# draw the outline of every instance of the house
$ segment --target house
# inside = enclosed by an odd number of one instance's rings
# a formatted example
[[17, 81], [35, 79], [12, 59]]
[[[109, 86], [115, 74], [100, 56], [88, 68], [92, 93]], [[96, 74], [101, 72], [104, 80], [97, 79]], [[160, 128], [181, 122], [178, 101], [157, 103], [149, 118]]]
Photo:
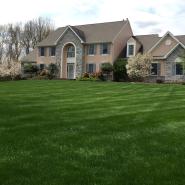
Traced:
[[153, 58], [151, 75], [149, 79], [150, 81], [154, 81], [154, 82], [158, 79], [168, 82], [174, 82], [183, 81], [185, 80], [184, 71], [184, 65], [182, 61], [182, 57], [181, 57], [185, 51], [185, 35], [178, 36], [174, 36], [172, 33], [168, 32], [162, 37], [159, 37], [157, 34], [149, 35], [131, 36], [129, 40], [127, 42], [127, 58], [135, 56], [138, 53], [149, 53]]
[[23, 66], [29, 63], [37, 64], [41, 70], [51, 63], [55, 63], [58, 67], [59, 71], [58, 77], [64, 79], [75, 79], [80, 76], [85, 72], [93, 73], [101, 70], [100, 68], [102, 63], [109, 63], [113, 64], [114, 62], [122, 53], [123, 48], [126, 48], [127, 42], [133, 35], [129, 20], [127, 19], [121, 21], [104, 23], [83, 25], [75, 26], [68, 26], [59, 28], [55, 31], [50, 34], [47, 38], [37, 45], [37, 47], [28, 55], [22, 59]]

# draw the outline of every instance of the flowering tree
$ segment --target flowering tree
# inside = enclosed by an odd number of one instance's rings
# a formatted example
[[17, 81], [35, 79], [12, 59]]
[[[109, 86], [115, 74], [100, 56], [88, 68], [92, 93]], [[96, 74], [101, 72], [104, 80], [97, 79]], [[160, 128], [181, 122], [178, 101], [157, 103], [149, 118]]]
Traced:
[[11, 79], [13, 80], [21, 76], [21, 66], [20, 62], [15, 62], [11, 61], [7, 62], [8, 61], [4, 62], [1, 64], [0, 65], [0, 78], [3, 79]]
[[139, 53], [135, 56], [131, 58], [129, 58], [128, 63], [126, 67], [127, 69], [127, 73], [130, 78], [136, 80], [142, 80], [146, 77], [150, 75], [151, 68], [152, 58], [149, 54], [143, 54], [143, 55]]

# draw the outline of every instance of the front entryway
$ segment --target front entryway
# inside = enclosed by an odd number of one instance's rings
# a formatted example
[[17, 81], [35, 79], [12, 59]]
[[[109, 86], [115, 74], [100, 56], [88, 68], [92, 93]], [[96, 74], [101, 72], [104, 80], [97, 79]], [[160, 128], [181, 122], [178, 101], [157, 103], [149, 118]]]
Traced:
[[75, 45], [71, 43], [67, 43], [64, 47], [62, 53], [62, 65], [61, 78], [66, 79], [75, 79], [76, 77], [76, 52]]
[[67, 78], [70, 79], [74, 79], [75, 77], [74, 73], [75, 69], [75, 65], [72, 63], [68, 63], [67, 66]]

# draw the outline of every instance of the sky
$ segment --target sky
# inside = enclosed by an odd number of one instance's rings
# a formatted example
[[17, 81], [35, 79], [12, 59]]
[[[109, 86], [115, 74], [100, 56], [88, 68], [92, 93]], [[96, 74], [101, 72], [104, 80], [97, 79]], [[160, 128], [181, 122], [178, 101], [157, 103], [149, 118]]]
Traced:
[[59, 27], [69, 25], [77, 25], [104, 22], [119, 21], [128, 18], [130, 21], [133, 31], [135, 35], [146, 34], [151, 34], [153, 33], [161, 35], [169, 31], [176, 35], [185, 35], [185, 0], [32, 0], [28, 1], [22, 0], [1, 0], [0, 19], [0, 25], [2, 24], [24, 22], [28, 20], [36, 18], [40, 16], [50, 18], [54, 23], [56, 28]]

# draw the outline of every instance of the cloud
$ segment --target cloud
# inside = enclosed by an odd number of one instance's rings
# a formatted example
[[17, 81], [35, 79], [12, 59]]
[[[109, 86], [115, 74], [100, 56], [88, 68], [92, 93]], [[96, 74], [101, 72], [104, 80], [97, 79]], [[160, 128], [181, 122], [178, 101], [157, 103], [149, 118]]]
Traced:
[[160, 23], [156, 21], [138, 21], [134, 23], [136, 24], [136, 25], [141, 28], [145, 28], [153, 26], [159, 25]]
[[29, 4], [25, 2], [25, 0], [7, 0], [1, 2], [1, 6], [0, 17], [0, 24], [12, 23], [23, 21], [23, 22], [37, 17], [42, 16], [50, 17], [56, 23], [56, 27], [70, 25], [75, 25], [110, 21], [114, 21], [129, 18], [135, 34], [143, 34], [154, 33], [158, 30], [160, 34], [163, 34], [169, 30], [175, 34], [185, 34], [185, 26], [184, 22], [185, 18], [185, 0], [129, 0], [95, 0], [91, 1], [87, 0], [46, 0], [33, 0], [29, 2]]

